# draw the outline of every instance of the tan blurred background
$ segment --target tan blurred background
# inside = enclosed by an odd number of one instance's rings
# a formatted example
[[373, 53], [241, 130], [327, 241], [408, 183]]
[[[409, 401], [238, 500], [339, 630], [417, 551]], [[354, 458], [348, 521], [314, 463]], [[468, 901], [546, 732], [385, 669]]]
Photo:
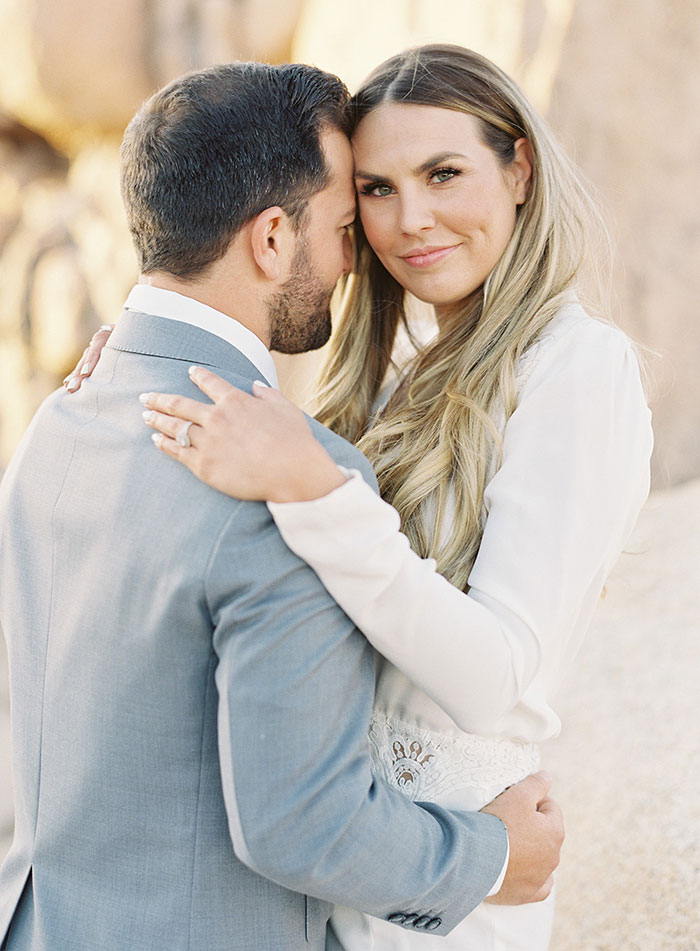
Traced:
[[[700, 538], [700, 327], [697, 316], [700, 293], [700, 0], [352, 0], [178, 0], [0, 0], [0, 472], [40, 400], [57, 385], [99, 323], [114, 321], [137, 272], [119, 201], [117, 149], [123, 128], [144, 97], [185, 70], [230, 59], [303, 60], [336, 72], [353, 88], [380, 60], [407, 46], [430, 41], [457, 42], [486, 54], [518, 80], [592, 180], [610, 211], [619, 250], [616, 317], [633, 336], [655, 350], [652, 402], [655, 422], [654, 492], [641, 521], [634, 555], [623, 557], [564, 699], [565, 731], [547, 756], [567, 812], [570, 835], [559, 879], [560, 908], [553, 951], [700, 949], [697, 896], [700, 892], [700, 739], [692, 702], [698, 661]], [[0, 650], [0, 856], [7, 847], [12, 824], [4, 651]], [[289, 393], [301, 393], [315, 358], [281, 359], [281, 376]]]

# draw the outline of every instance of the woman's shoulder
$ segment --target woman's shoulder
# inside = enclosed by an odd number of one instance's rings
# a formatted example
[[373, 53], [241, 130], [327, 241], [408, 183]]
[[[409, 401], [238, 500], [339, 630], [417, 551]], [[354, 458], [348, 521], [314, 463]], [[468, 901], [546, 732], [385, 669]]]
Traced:
[[595, 348], [626, 348], [632, 345], [630, 340], [622, 330], [610, 322], [590, 315], [577, 299], [572, 298], [561, 306], [558, 312], [542, 333], [542, 340], [545, 345], [549, 342], [550, 346], [558, 344], [570, 347], [585, 346]]
[[596, 375], [607, 367], [612, 368], [628, 361], [637, 368], [637, 361], [631, 339], [619, 328], [604, 320], [591, 316], [576, 298], [565, 302], [523, 357], [518, 367], [518, 380], [520, 390], [536, 378], [553, 373], [569, 373], [579, 368], [583, 371], [595, 370]]

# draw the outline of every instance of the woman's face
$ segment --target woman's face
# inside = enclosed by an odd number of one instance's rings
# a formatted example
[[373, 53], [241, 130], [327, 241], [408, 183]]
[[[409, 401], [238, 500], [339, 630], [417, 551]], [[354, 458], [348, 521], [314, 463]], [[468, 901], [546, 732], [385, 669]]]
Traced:
[[386, 103], [373, 110], [359, 124], [352, 141], [360, 215], [366, 236], [383, 265], [401, 285], [418, 298], [435, 306], [438, 317], [453, 305], [470, 297], [484, 282], [505, 249], [515, 225], [517, 206], [525, 200], [531, 173], [531, 152], [526, 139], [517, 140], [513, 164], [504, 168], [494, 152], [482, 141], [478, 122], [472, 115], [433, 106]]

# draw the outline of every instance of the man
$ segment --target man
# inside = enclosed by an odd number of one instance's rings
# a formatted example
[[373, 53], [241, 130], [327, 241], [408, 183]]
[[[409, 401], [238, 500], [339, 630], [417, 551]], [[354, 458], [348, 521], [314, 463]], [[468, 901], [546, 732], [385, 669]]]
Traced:
[[[76, 394], [54, 393], [39, 410], [0, 489], [0, 619], [10, 652], [17, 836], [0, 874], [0, 935], [5, 951], [206, 949], [212, 951], [323, 949], [330, 901], [342, 903], [416, 929], [445, 934], [498, 884], [511, 843], [508, 870], [498, 898], [515, 903], [545, 896], [561, 842], [560, 818], [542, 778], [533, 777], [503, 795], [487, 814], [460, 814], [410, 802], [371, 777], [366, 739], [373, 694], [373, 651], [306, 566], [285, 547], [264, 505], [233, 500], [210, 489], [152, 447], [136, 396], [147, 389], [198, 393], [186, 375], [191, 364], [208, 366], [247, 392], [257, 377], [275, 383], [270, 347], [291, 353], [320, 346], [329, 334], [329, 299], [340, 272], [349, 266], [346, 228], [355, 216], [351, 155], [345, 127], [346, 90], [338, 80], [309, 67], [235, 64], [188, 75], [154, 96], [129, 125], [123, 145], [123, 194], [142, 273], [91, 381]], [[313, 424], [324, 445], [337, 461], [374, 479], [366, 460], [343, 440]]]

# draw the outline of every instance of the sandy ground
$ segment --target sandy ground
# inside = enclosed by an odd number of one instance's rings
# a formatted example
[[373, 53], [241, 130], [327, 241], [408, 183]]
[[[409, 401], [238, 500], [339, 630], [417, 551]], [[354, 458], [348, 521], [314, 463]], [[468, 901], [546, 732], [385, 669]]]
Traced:
[[[635, 536], [609, 582], [592, 629], [559, 704], [565, 726], [561, 737], [544, 748], [544, 764], [556, 778], [554, 792], [566, 811], [567, 839], [558, 876], [558, 913], [551, 951], [700, 951], [700, 726], [696, 709], [700, 695], [700, 480], [652, 496], [641, 517]], [[0, 858], [9, 846], [12, 824], [7, 673], [4, 648], [0, 650]]]
[[652, 496], [639, 521], [635, 536], [611, 577], [592, 628], [559, 706], [564, 724], [563, 735], [544, 750], [544, 763], [555, 776], [555, 792], [566, 813], [567, 840], [558, 879], [558, 913], [552, 951], [695, 951], [700, 948], [700, 724], [698, 717], [700, 654], [700, 480]]

